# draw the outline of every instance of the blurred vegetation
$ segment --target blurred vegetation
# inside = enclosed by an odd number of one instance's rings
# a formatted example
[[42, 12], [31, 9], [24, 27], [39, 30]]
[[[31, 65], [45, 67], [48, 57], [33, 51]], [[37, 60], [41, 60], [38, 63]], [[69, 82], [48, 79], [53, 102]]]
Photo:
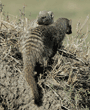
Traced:
[[[71, 19], [72, 19], [73, 34], [75, 35], [76, 31], [76, 26], [78, 21], [80, 21], [81, 25], [83, 23], [86, 18], [86, 17], [90, 12], [90, 0], [2, 0], [2, 3], [5, 5], [4, 8], [5, 13], [9, 13], [16, 16], [19, 15], [19, 9], [22, 9], [23, 6], [27, 7], [25, 9], [26, 13], [26, 17], [30, 19], [35, 19], [37, 16], [39, 12], [39, 11], [44, 10], [49, 10], [53, 11], [55, 16], [55, 20], [60, 17], [65, 17]], [[87, 24], [85, 28], [83, 28], [86, 33], [86, 30]], [[88, 22], [88, 24], [88, 29], [90, 26]], [[89, 40], [90, 40], [90, 39], [86, 39]]]

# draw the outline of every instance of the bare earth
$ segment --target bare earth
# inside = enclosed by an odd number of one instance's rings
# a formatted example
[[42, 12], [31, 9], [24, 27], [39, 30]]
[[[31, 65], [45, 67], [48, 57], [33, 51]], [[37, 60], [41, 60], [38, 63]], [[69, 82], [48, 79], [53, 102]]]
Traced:
[[[41, 88], [43, 93], [42, 104], [40, 107], [37, 107], [34, 103], [34, 102], [31, 90], [24, 78], [22, 73], [23, 67], [23, 62], [21, 57], [19, 54], [15, 54], [17, 53], [17, 51], [16, 47], [10, 48], [10, 45], [6, 45], [2, 44], [1, 46], [0, 44], [0, 110], [79, 110], [90, 110], [90, 78], [89, 80], [90, 72], [90, 66], [85, 65], [78, 61], [76, 61], [72, 59], [61, 56], [57, 53], [57, 54], [54, 58], [54, 63], [52, 66], [53, 69], [46, 69], [46, 71], [39, 75], [38, 79], [38, 83]], [[72, 73], [71, 70], [70, 64], [73, 63], [73, 64]], [[67, 69], [67, 70], [64, 69], [68, 68]], [[1, 38], [0, 40], [1, 42]]]

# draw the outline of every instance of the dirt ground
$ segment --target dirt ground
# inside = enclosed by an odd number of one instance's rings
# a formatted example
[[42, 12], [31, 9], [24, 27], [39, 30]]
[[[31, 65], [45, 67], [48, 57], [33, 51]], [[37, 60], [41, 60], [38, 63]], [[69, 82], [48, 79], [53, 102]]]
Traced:
[[[19, 69], [21, 69], [22, 72], [23, 65], [22, 60], [16, 60], [20, 63], [18, 63], [8, 56], [2, 61], [3, 57], [2, 53], [3, 53], [4, 50], [1, 45], [0, 47], [1, 52], [0, 54], [1, 55], [0, 58], [1, 58], [0, 61], [1, 62], [0, 67], [0, 110], [40, 110], [38, 109], [43, 110], [47, 110], [47, 109], [51, 110], [55, 109], [53, 110], [60, 110], [61, 104], [61, 102], [58, 96], [60, 95], [55, 95], [54, 90], [50, 89], [49, 86], [43, 87], [43, 105], [40, 107], [38, 108], [35, 104], [34, 106], [34, 101], [33, 99], [31, 90], [24, 78], [22, 74]], [[61, 92], [63, 88], [61, 85], [57, 91], [57, 92], [61, 94]], [[41, 79], [42, 83], [46, 82], [45, 81], [45, 79]]]
[[[42, 105], [39, 107], [37, 107], [34, 103], [33, 97], [32, 94], [31, 89], [28, 85], [24, 78], [22, 73], [23, 67], [23, 62], [21, 57], [19, 54], [15, 54], [17, 53], [17, 49], [13, 48], [13, 49], [9, 47], [11, 46], [5, 45], [0, 45], [0, 110], [90, 110], [90, 66], [84, 65], [80, 63], [75, 61], [74, 66], [73, 64], [74, 68], [72, 68], [72, 72], [71, 73], [70, 63], [74, 62], [72, 59], [61, 56], [57, 53], [57, 54], [54, 59], [54, 63], [52, 66], [53, 70], [51, 69], [47, 69], [43, 74], [39, 75], [38, 79], [38, 83], [42, 90], [43, 95], [42, 100]], [[60, 69], [59, 66], [63, 67], [61, 71]], [[68, 69], [65, 73], [65, 68], [69, 68]], [[58, 60], [59, 64], [57, 62]], [[54, 70], [55, 67], [55, 72]]]

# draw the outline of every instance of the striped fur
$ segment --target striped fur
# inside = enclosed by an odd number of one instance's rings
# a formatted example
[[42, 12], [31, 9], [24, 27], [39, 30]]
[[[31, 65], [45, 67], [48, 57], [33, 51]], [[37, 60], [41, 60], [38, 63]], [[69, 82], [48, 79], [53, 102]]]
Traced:
[[69, 34], [71, 34], [72, 33], [71, 28], [70, 20], [69, 20], [65, 18], [59, 18], [56, 22], [51, 25], [42, 25], [37, 27], [30, 30], [28, 30], [27, 34], [23, 34], [23, 36], [21, 38], [21, 43], [20, 41], [23, 58], [24, 66], [24, 72], [23, 70], [26, 80], [30, 86], [32, 90], [34, 97], [35, 102], [38, 106], [39, 98], [40, 100], [40, 95], [37, 87], [37, 83], [35, 81], [34, 76], [34, 72], [36, 64], [37, 63], [42, 64], [40, 65], [44, 65], [44, 60], [45, 58], [48, 62], [49, 60], [49, 59], [53, 57], [56, 54], [58, 47], [59, 49], [64, 38], [66, 33]]

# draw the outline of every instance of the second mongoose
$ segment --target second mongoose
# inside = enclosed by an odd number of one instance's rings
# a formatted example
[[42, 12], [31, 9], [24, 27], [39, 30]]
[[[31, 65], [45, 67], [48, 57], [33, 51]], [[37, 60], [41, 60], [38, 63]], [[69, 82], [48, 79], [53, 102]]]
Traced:
[[30, 24], [30, 28], [34, 28], [40, 25], [49, 25], [53, 23], [54, 21], [54, 13], [51, 11], [40, 11], [39, 14], [36, 19], [31, 21]]

